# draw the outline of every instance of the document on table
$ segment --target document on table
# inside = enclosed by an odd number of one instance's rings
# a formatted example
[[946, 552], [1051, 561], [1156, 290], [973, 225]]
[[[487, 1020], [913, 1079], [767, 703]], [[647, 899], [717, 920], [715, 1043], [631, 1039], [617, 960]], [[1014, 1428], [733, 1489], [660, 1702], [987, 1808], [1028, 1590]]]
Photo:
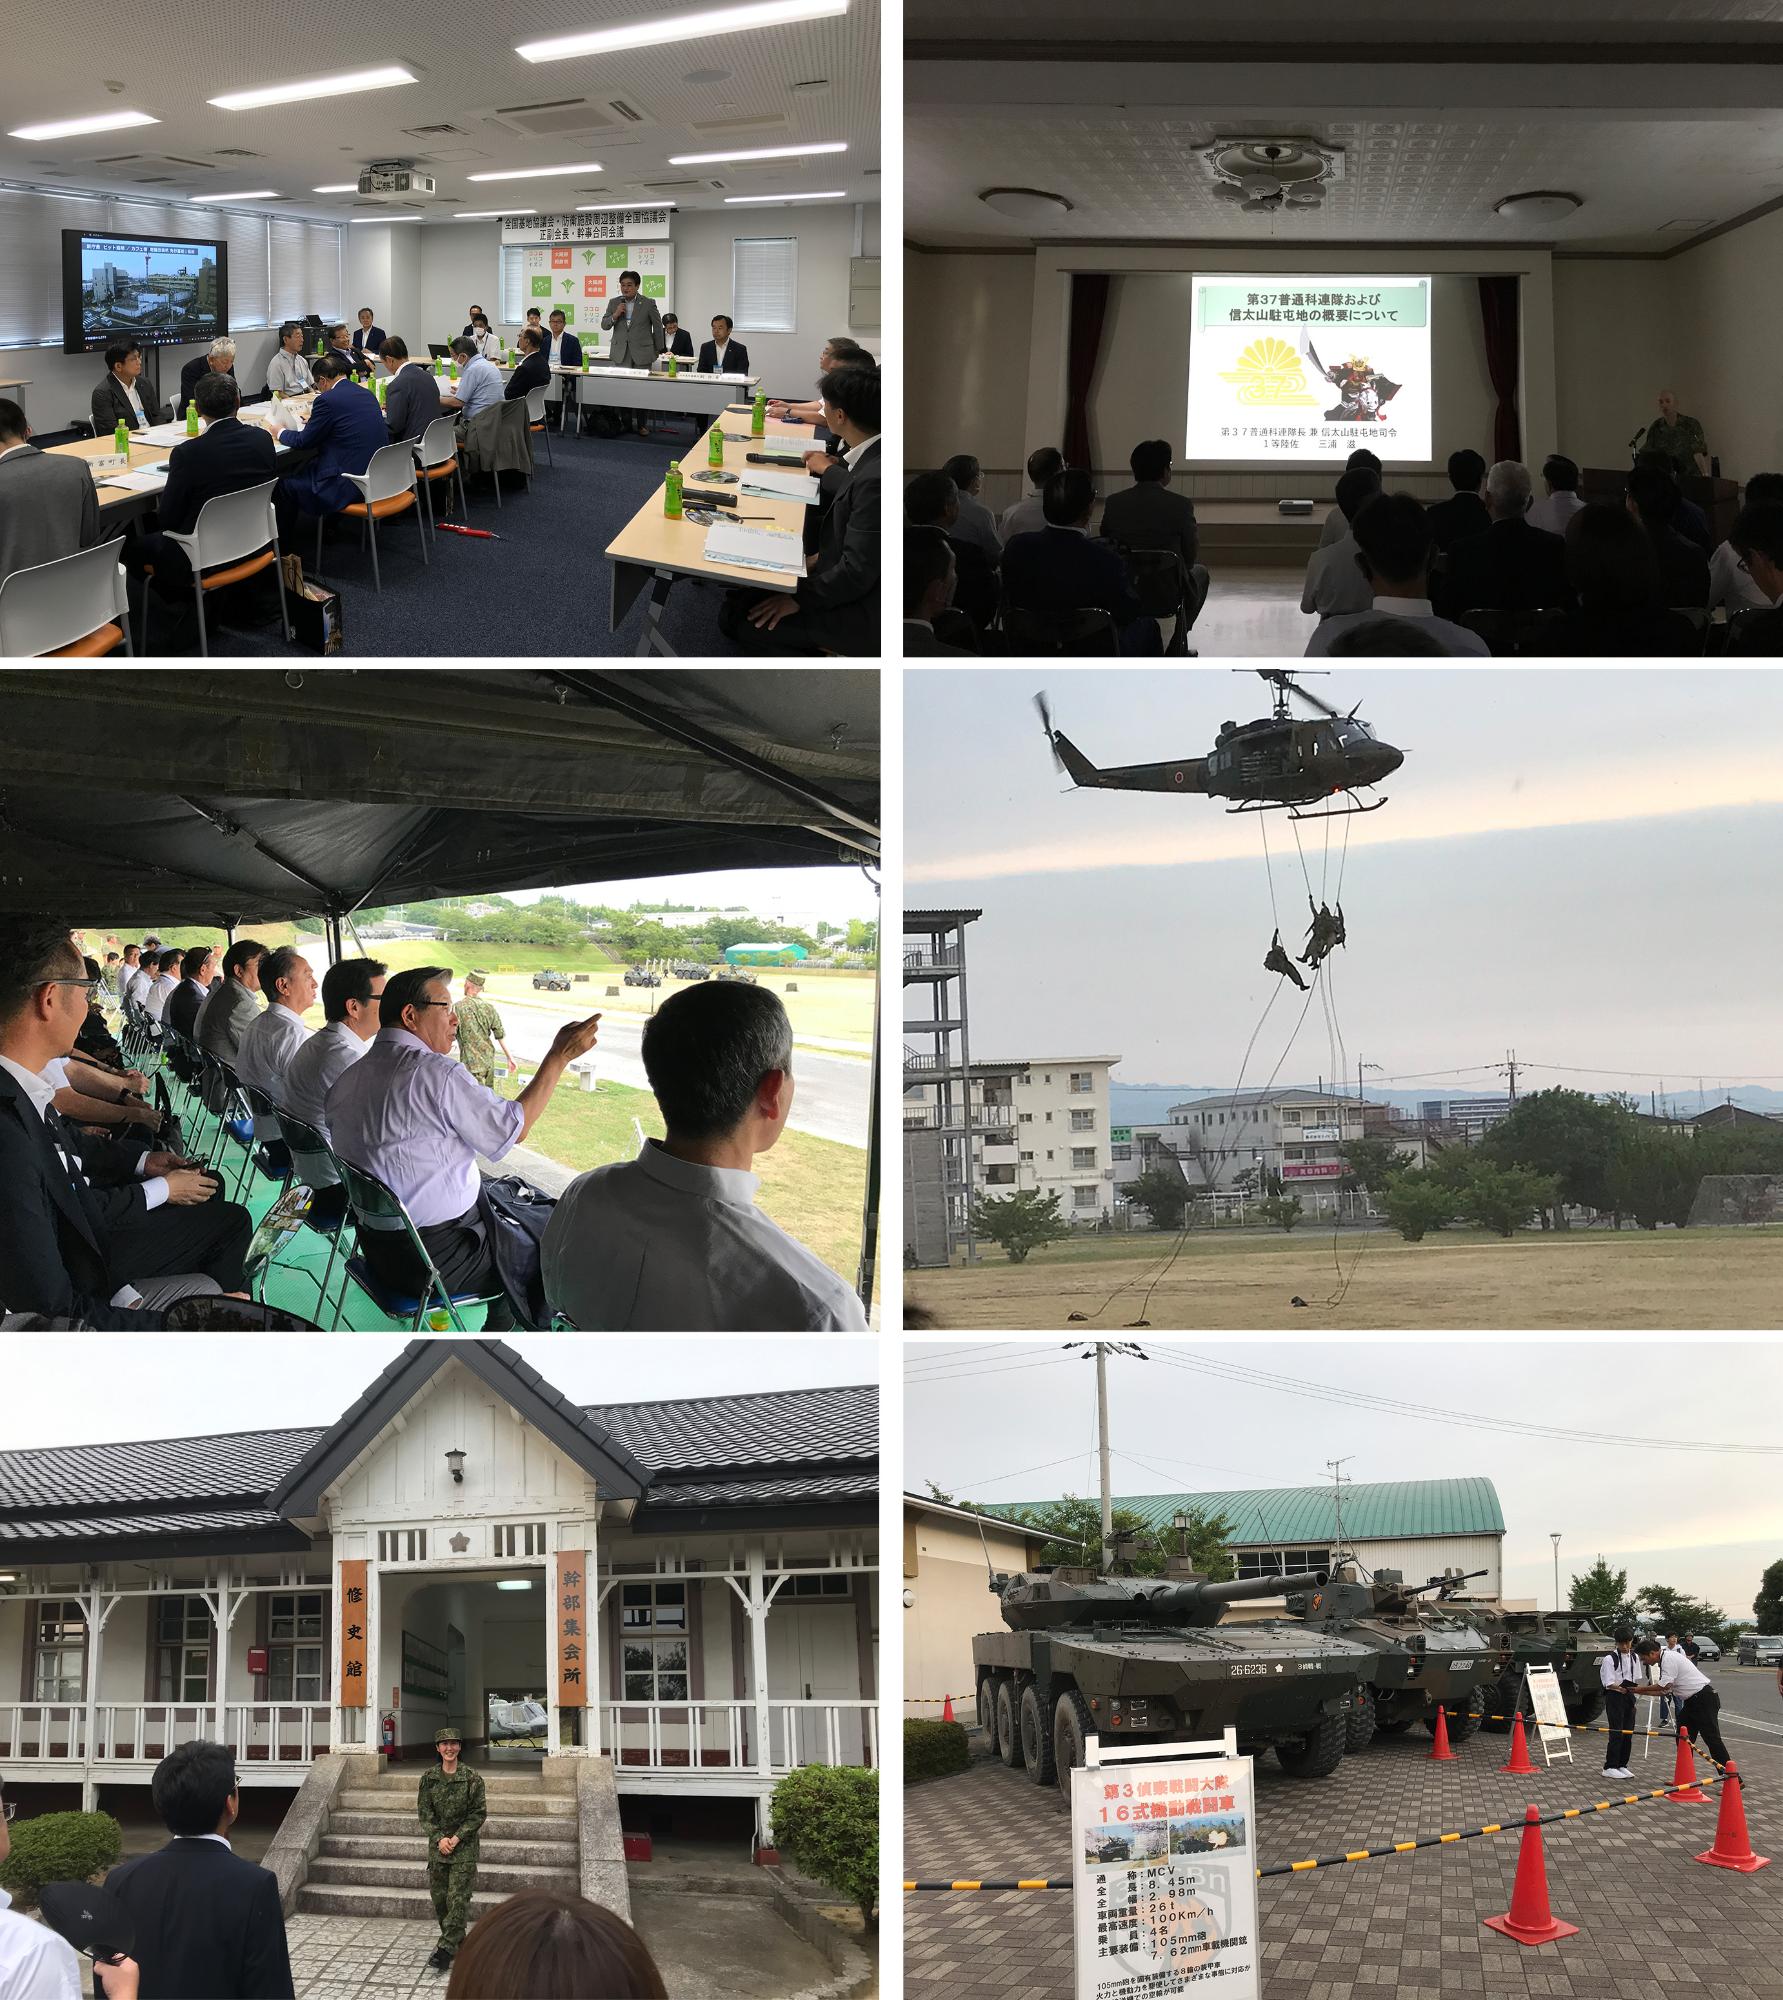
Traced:
[[804, 472], [776, 471], [763, 468], [751, 468], [741, 474], [740, 493], [745, 496], [799, 503], [808, 506], [816, 504], [821, 494], [817, 477]]
[[184, 420], [153, 426], [130, 433], [132, 442], [138, 444], [150, 444], [166, 448], [178, 445], [187, 439], [188, 433]]
[[708, 529], [704, 552], [708, 561], [775, 574], [798, 577], [805, 574], [805, 561], [801, 537], [793, 532], [755, 528], [746, 524], [723, 522]]
[[167, 460], [148, 467], [125, 471], [98, 474], [98, 483], [134, 492], [145, 492], [158, 490], [165, 485], [168, 466]]

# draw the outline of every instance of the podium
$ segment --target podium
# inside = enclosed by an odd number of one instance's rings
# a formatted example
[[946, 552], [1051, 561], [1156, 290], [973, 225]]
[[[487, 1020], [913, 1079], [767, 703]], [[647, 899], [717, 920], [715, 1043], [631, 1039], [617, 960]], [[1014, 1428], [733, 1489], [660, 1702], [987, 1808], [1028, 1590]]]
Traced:
[[[1739, 510], [1739, 483], [1726, 479], [1693, 474], [1681, 478], [1682, 496], [1700, 507], [1708, 520], [1714, 545], [1726, 540]], [[1589, 467], [1581, 469], [1579, 490], [1581, 498], [1589, 503], [1622, 504], [1629, 469]]]

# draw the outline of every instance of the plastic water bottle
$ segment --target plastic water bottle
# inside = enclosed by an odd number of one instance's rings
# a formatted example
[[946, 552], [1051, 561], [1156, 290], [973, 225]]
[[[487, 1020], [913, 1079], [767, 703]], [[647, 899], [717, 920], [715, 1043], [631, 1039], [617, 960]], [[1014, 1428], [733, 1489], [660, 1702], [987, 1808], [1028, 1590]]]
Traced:
[[721, 420], [714, 423], [709, 435], [709, 465], [715, 469], [722, 469], [724, 462], [724, 454], [725, 446]]
[[429, 1331], [444, 1333], [452, 1330], [451, 1314], [444, 1308], [436, 1308], [430, 1311], [427, 1317]]
[[665, 518], [680, 519], [683, 515], [683, 478], [679, 460], [670, 463], [665, 481]]
[[678, 357], [672, 350], [667, 357], [667, 371], [671, 379], [678, 377]]
[[381, 377], [376, 379], [375, 387], [378, 401], [381, 409], [386, 406], [387, 380]]
[[764, 394], [758, 389], [752, 406], [751, 425], [751, 435], [758, 438], [765, 436], [767, 402]]
[[129, 448], [130, 430], [127, 421], [120, 418], [115, 429], [113, 442], [115, 452], [127, 456]]
[[199, 418], [194, 399], [188, 403], [185, 427], [187, 437], [193, 437], [199, 435]]

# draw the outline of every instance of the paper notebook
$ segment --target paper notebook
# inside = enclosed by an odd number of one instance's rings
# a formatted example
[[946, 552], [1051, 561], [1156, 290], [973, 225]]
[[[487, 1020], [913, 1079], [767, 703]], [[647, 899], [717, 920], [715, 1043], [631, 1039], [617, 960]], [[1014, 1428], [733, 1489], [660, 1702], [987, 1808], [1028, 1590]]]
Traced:
[[781, 576], [802, 576], [806, 570], [801, 537], [789, 531], [763, 529], [740, 523], [720, 522], [708, 529], [704, 553], [709, 561]]

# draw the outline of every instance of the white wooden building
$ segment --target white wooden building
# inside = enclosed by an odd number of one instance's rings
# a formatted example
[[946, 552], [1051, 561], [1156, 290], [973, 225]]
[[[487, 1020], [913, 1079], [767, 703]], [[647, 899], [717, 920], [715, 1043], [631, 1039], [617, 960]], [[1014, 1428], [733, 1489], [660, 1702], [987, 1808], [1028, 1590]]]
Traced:
[[877, 1406], [872, 1386], [579, 1408], [501, 1342], [419, 1340], [409, 1346], [333, 1426], [0, 1453], [0, 1758], [9, 1791], [76, 1781], [89, 1808], [112, 1786], [145, 1786], [169, 1747], [197, 1736], [229, 1743], [244, 1786], [299, 1786], [320, 1752], [372, 1749], [399, 1762], [429, 1755], [437, 1726], [459, 1725], [474, 1759], [495, 1747], [611, 1758], [619, 1791], [754, 1799], [760, 1826], [773, 1781], [800, 1762], [878, 1766]]

